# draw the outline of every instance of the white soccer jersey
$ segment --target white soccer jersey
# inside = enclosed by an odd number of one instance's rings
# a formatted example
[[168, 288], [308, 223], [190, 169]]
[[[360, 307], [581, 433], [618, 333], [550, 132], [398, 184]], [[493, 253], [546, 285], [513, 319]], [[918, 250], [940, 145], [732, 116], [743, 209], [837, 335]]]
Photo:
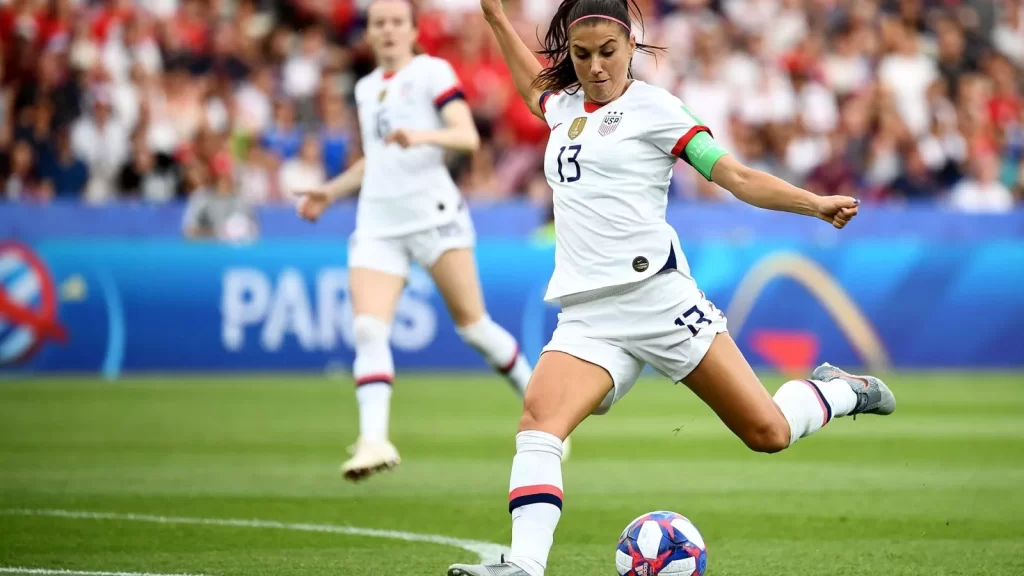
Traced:
[[461, 196], [445, 165], [443, 148], [436, 146], [417, 146], [403, 149], [397, 144], [385, 144], [385, 137], [398, 128], [418, 131], [444, 128], [439, 110], [447, 103], [462, 96], [460, 85], [450, 64], [444, 60], [425, 55], [418, 55], [406, 66], [392, 75], [386, 75], [380, 67], [357, 82], [355, 90], [365, 163], [365, 170], [357, 209], [356, 236], [375, 237], [393, 237], [417, 232], [447, 224], [456, 217], [461, 201]]
[[555, 268], [544, 299], [551, 302], [568, 295], [640, 281], [660, 272], [674, 251], [677, 269], [688, 275], [688, 266], [681, 252], [677, 234], [666, 221], [667, 194], [673, 167], [692, 137], [706, 130], [676, 97], [663, 89], [635, 80], [621, 97], [601, 107], [584, 101], [582, 89], [573, 94], [546, 92], [541, 98], [541, 107], [551, 131], [545, 155], [545, 175], [553, 191], [556, 245]]

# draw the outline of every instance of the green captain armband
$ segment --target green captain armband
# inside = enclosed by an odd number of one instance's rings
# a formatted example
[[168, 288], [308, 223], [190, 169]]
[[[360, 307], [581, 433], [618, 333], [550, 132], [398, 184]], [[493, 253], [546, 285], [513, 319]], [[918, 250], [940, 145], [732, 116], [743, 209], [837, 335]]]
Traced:
[[711, 181], [711, 172], [715, 164], [720, 158], [728, 153], [708, 132], [703, 131], [694, 135], [685, 146], [681, 158], [691, 164], [706, 180]]

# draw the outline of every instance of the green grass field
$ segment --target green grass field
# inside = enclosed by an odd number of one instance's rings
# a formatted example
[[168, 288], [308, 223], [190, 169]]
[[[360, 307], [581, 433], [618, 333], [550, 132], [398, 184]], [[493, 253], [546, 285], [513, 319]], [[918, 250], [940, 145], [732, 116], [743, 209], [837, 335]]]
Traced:
[[[513, 394], [494, 376], [413, 377], [405, 375], [395, 385], [392, 437], [405, 459], [400, 469], [355, 486], [342, 481], [337, 468], [357, 430], [351, 382], [307, 377], [144, 379], [109, 384], [81, 379], [0, 384], [0, 573], [11, 567], [170, 574], [307, 576], [383, 574], [440, 576], [451, 561], [477, 561], [476, 553], [441, 542], [414, 542], [295, 524], [342, 525], [508, 544], [507, 488], [518, 410]], [[1024, 576], [1024, 379], [1023, 375], [917, 374], [892, 375], [888, 380], [901, 403], [895, 416], [838, 420], [784, 454], [750, 454], [689, 391], [658, 379], [644, 381], [607, 416], [591, 418], [576, 432], [573, 459], [564, 466], [565, 508], [548, 571], [550, 576], [613, 575], [615, 538], [631, 519], [649, 510], [670, 509], [691, 517], [708, 541], [710, 575]], [[213, 523], [210, 519], [264, 520], [288, 524]], [[59, 511], [104, 513], [99, 519]], [[773, 390], [782, 379], [767, 380]]]

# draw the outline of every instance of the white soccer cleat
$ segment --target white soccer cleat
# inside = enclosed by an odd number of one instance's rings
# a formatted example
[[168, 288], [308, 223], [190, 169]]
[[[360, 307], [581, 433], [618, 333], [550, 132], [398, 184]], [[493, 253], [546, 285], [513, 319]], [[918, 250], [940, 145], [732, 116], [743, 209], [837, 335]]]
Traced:
[[352, 481], [359, 481], [379, 472], [397, 467], [401, 461], [400, 457], [395, 447], [388, 441], [369, 442], [361, 439], [355, 445], [354, 455], [341, 466], [341, 471], [346, 479]]

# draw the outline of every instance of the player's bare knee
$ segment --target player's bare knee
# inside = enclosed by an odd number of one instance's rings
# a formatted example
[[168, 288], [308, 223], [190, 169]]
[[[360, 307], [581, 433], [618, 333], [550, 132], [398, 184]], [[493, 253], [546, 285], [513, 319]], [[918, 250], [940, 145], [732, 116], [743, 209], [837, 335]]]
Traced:
[[557, 411], [552, 409], [543, 402], [527, 394], [524, 399], [522, 415], [520, 419], [518, 431], [524, 431], [533, 430], [554, 433], [557, 422]]
[[784, 418], [767, 421], [753, 425], [740, 436], [743, 441], [753, 451], [764, 453], [776, 453], [785, 450], [790, 445], [790, 435], [789, 426]]
[[365, 314], [357, 315], [353, 320], [353, 336], [356, 347], [360, 347], [369, 346], [380, 343], [387, 343], [390, 336], [390, 326], [381, 319], [375, 316]]
[[493, 331], [491, 325], [493, 322], [489, 317], [483, 314], [476, 315], [470, 321], [460, 320], [453, 312], [452, 316], [456, 326], [456, 331], [463, 340], [465, 342], [477, 350], [482, 350], [486, 347]]

